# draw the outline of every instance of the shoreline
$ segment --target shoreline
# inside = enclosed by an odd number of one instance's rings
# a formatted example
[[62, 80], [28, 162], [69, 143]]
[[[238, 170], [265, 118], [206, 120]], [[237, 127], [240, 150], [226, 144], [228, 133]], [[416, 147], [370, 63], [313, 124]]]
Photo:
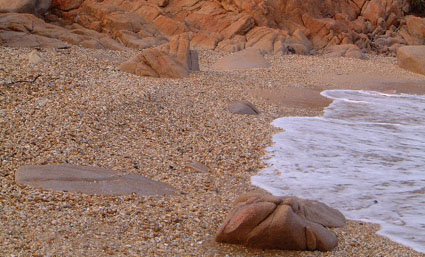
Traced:
[[[356, 219], [346, 217], [349, 220], [355, 222], [364, 222], [378, 225], [380, 227], [376, 234], [387, 238], [394, 242], [414, 249], [421, 254], [425, 254], [423, 250], [416, 250], [422, 246], [417, 242], [412, 242], [402, 237], [398, 237], [394, 234], [390, 233], [392, 229], [390, 228], [397, 229], [395, 225], [390, 223], [386, 220], [381, 220], [374, 218], [368, 218]], [[323, 108], [323, 114], [309, 117], [292, 117], [301, 119], [305, 118], [309, 119], [318, 117], [319, 118], [324, 117], [323, 115], [327, 108], [331, 106], [335, 101], [342, 98], [335, 98], [326, 95], [326, 92], [331, 91], [346, 91], [373, 92], [380, 93], [384, 96], [392, 97], [393, 96], [425, 96], [421, 88], [418, 88], [411, 94], [396, 92], [396, 89], [405, 91], [406, 89], [400, 88], [402, 89], [395, 88], [388, 90], [388, 89], [376, 91], [365, 89], [345, 89], [340, 88], [336, 89], [326, 89], [320, 92], [320, 95], [331, 100], [331, 103]], [[264, 190], [270, 194], [280, 196], [285, 196], [279, 188], [263, 180], [265, 177], [270, 176], [274, 173], [273, 169], [268, 169], [265, 174], [261, 174], [264, 169], [259, 171], [259, 173], [251, 177], [251, 183], [256, 186]], [[271, 159], [279, 159], [272, 154], [272, 153], [279, 150], [275, 148], [272, 148], [263, 159], [265, 161]], [[274, 134], [273, 138], [278, 134], [282, 134], [286, 131], [273, 123], [279, 120], [289, 118], [287, 117], [281, 117], [274, 120], [271, 124], [274, 127], [280, 130], [280, 132]], [[273, 139], [272, 145], [276, 145], [276, 139]], [[274, 169], [276, 172], [281, 173], [281, 170]], [[270, 164], [268, 165], [279, 166], [278, 164]], [[253, 178], [255, 177], [259, 177], [254, 182]], [[322, 102], [318, 101], [318, 106]], [[408, 89], [411, 91], [413, 87]], [[321, 199], [313, 199], [317, 201]], [[281, 147], [284, 144], [280, 143]], [[411, 226], [406, 229], [411, 229]], [[314, 188], [310, 189], [314, 191]], [[388, 224], [385, 227], [384, 224]]]
[[[283, 251], [250, 249], [233, 245], [216, 244], [212, 239], [227, 214], [237, 194], [260, 189], [250, 184], [250, 179], [265, 165], [262, 160], [266, 147], [270, 145], [272, 134], [278, 130], [270, 125], [271, 121], [282, 116], [314, 116], [322, 113], [323, 102], [315, 94], [324, 88], [348, 85], [353, 76], [366, 77], [370, 80], [385, 76], [389, 83], [417, 83], [425, 91], [425, 77], [402, 70], [396, 66], [394, 58], [372, 57], [367, 61], [344, 58], [323, 58], [319, 56], [268, 56], [271, 67], [266, 69], [232, 72], [218, 72], [208, 69], [216, 60], [226, 54], [207, 51], [199, 52], [201, 71], [181, 80], [143, 78], [118, 71], [117, 64], [134, 53], [83, 49], [74, 46], [66, 50], [43, 50], [44, 63], [35, 66], [26, 62], [26, 56], [32, 49], [0, 48], [1, 68], [0, 72], [3, 113], [0, 128], [2, 137], [0, 212], [0, 236], [5, 239], [0, 251], [8, 254], [109, 255], [163, 255], [220, 256], [228, 254], [234, 256], [279, 256]], [[14, 173], [17, 167], [27, 164], [64, 163], [96, 166], [135, 173], [175, 186], [182, 194], [166, 197], [141, 197], [133, 195], [113, 197], [54, 192], [17, 185], [14, 181]], [[379, 254], [425, 256], [410, 249], [375, 234], [378, 225], [352, 221], [344, 227], [336, 230], [340, 242], [336, 249], [328, 253], [285, 251], [287, 256], [375, 256]], [[227, 113], [227, 103], [232, 100], [250, 100], [262, 113], [253, 117]], [[211, 172], [203, 173], [186, 167], [187, 159], [206, 164]], [[9, 82], [32, 78], [41, 75], [35, 83], [21, 83], [5, 86]], [[325, 80], [330, 70], [339, 80]], [[284, 97], [275, 99], [273, 92], [283, 92]]]

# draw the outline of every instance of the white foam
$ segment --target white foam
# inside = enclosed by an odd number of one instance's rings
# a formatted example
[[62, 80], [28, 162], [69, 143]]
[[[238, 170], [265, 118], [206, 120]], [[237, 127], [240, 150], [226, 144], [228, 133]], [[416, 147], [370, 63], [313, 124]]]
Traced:
[[265, 162], [271, 165], [252, 178], [252, 183], [265, 189], [276, 195], [294, 195], [299, 197], [320, 200], [342, 211], [348, 218], [378, 223], [382, 228], [379, 233], [393, 240], [411, 247], [420, 252], [425, 252], [425, 96], [393, 95], [367, 91], [341, 90], [329, 90], [321, 93], [335, 101], [325, 109], [324, 117], [297, 117], [281, 118], [274, 121], [273, 125], [282, 128], [284, 132], [276, 134], [273, 138], [275, 144], [267, 149], [268, 153]]

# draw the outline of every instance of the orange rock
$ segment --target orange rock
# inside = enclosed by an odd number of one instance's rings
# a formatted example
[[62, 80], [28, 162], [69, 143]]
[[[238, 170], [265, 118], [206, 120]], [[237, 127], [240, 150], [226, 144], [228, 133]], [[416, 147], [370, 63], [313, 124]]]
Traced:
[[425, 46], [421, 45], [419, 46], [404, 46], [399, 48], [397, 52], [397, 56], [398, 64], [400, 67], [408, 70], [413, 72], [425, 75]]
[[409, 33], [412, 37], [416, 38], [416, 42], [418, 45], [425, 44], [425, 18], [422, 18], [409, 15], [409, 16], [404, 17], [406, 18], [407, 28]]
[[[281, 46], [285, 41], [288, 36], [288, 32], [286, 31], [279, 30], [266, 27], [257, 27], [253, 29], [246, 35], [247, 39], [246, 48], [251, 47], [259, 49], [264, 53], [277, 53]], [[276, 45], [276, 50], [275, 48]]]
[[168, 5], [169, 1], [167, 0], [148, 0], [148, 2], [155, 4], [161, 7], [166, 7], [164, 6]]
[[335, 247], [338, 242], [335, 234], [324, 227], [344, 226], [345, 220], [344, 216], [338, 211], [329, 207], [322, 203], [316, 201], [304, 200], [293, 197], [276, 197], [258, 194], [247, 194], [240, 197], [216, 234], [216, 241], [226, 243], [241, 244], [250, 247], [265, 249], [311, 250], [329, 251]]
[[84, 1], [85, 0], [53, 0], [52, 3], [52, 7], [57, 8], [64, 11], [68, 11], [70, 10], [79, 8], [80, 6]]
[[141, 76], [177, 78], [182, 78], [188, 76], [190, 72], [199, 70], [199, 68], [196, 51], [190, 51], [190, 42], [188, 33], [183, 33], [172, 38], [169, 44], [143, 50], [137, 55], [131, 58], [127, 61], [121, 64], [120, 68], [122, 71], [132, 73]]
[[201, 32], [196, 34], [192, 37], [191, 44], [191, 48], [195, 50], [213, 50], [217, 47], [218, 43], [224, 39], [224, 36], [220, 34], [215, 32], [209, 33], [203, 32]]
[[178, 22], [170, 18], [163, 15], [158, 15], [153, 22], [154, 26], [162, 33], [167, 36], [172, 36], [180, 34], [184, 32], [189, 31], [188, 30], [184, 24], [180, 22]]
[[230, 39], [226, 39], [218, 43], [217, 48], [216, 46], [215, 50], [220, 51], [229, 52], [231, 53], [240, 51], [244, 49], [245, 48], [246, 40], [245, 36], [238, 35]]

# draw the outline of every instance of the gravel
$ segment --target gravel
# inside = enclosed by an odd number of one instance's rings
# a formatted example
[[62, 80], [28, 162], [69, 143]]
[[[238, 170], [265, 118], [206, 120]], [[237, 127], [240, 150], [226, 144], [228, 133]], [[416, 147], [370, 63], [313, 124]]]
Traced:
[[[32, 49], [0, 48], [0, 252], [2, 256], [224, 256], [359, 256], [425, 256], [410, 249], [375, 234], [380, 226], [350, 220], [344, 228], [336, 229], [340, 242], [338, 247], [330, 252], [267, 251], [214, 243], [214, 234], [230, 209], [235, 198], [240, 193], [259, 189], [250, 184], [250, 177], [263, 167], [264, 150], [271, 142], [271, 135], [278, 130], [269, 125], [272, 120], [281, 116], [320, 115], [321, 110], [316, 108], [297, 108], [271, 103], [260, 96], [248, 93], [254, 89], [286, 90], [284, 88], [325, 88], [349, 86], [348, 81], [334, 84], [323, 78], [330, 74], [355, 74], [422, 83], [425, 77], [402, 70], [395, 65], [396, 59], [373, 56], [368, 60], [306, 56], [267, 56], [271, 68], [247, 71], [219, 72], [210, 69], [211, 65], [224, 54], [208, 51], [199, 52], [201, 71], [185, 79], [166, 79], [144, 78], [118, 71], [118, 64], [135, 53], [86, 49], [73, 46], [69, 49], [41, 49], [39, 54], [44, 61], [35, 65], [27, 60]], [[171, 185], [179, 191], [179, 195], [144, 197], [133, 195], [115, 197], [64, 192], [55, 192], [19, 185], [14, 182], [14, 174], [21, 165], [37, 165], [58, 163], [95, 166], [142, 175]], [[227, 112], [228, 102], [248, 99], [262, 112], [258, 115], [240, 115]], [[207, 172], [191, 168], [187, 164], [192, 161], [207, 165]]]

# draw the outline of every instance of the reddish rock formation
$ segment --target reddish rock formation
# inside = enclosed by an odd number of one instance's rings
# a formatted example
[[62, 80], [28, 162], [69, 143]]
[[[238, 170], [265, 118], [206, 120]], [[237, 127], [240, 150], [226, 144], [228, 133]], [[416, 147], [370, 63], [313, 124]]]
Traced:
[[52, 24], [46, 23], [41, 19], [30, 14], [10, 13], [3, 14], [0, 14], [0, 41], [1, 45], [15, 47], [51, 47], [53, 48], [64, 47], [70, 44], [80, 45], [84, 47], [102, 49], [125, 50], [126, 48], [106, 35], [92, 30], [87, 29], [75, 24], [66, 29]]
[[344, 216], [338, 211], [329, 207], [322, 203], [316, 201], [304, 200], [292, 197], [277, 197], [268, 195], [248, 193], [239, 197], [230, 213], [217, 233], [216, 237], [216, 241], [226, 243], [240, 244], [255, 248], [268, 249], [311, 250], [327, 251], [333, 249], [338, 243], [336, 235], [325, 227], [334, 227], [343, 226], [345, 222]]
[[[52, 0], [51, 14], [47, 15], [48, 20], [63, 27], [78, 24], [86, 29], [102, 33], [128, 47], [142, 49], [153, 47], [167, 43], [174, 36], [186, 32], [191, 32], [192, 49], [204, 49], [233, 52], [250, 47], [259, 48], [263, 53], [278, 54], [296, 53], [305, 54], [320, 52], [334, 45], [353, 44], [362, 50], [394, 55], [400, 46], [424, 44], [424, 18], [405, 16], [409, 10], [408, 0], [359, 0], [321, 1], [309, 0], [299, 1], [295, 0], [281, 1], [247, 0], [135, 0], [131, 1], [115, 0]], [[14, 31], [12, 27], [5, 30]]]

